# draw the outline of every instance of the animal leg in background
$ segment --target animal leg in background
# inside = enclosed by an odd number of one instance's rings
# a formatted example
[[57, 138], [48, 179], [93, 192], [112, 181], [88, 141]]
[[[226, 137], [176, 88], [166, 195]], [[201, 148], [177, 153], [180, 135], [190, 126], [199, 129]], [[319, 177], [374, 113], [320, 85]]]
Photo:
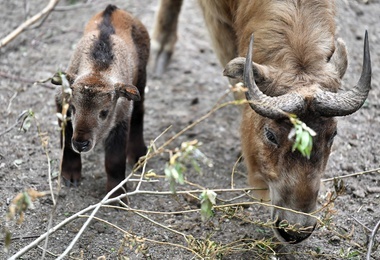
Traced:
[[177, 40], [177, 29], [178, 19], [180, 12], [183, 0], [161, 0], [159, 4], [159, 9], [156, 15], [155, 20], [151, 43], [152, 49], [152, 56], [155, 76], [159, 76], [164, 73], [165, 69], [169, 63], [173, 52], [175, 44]]

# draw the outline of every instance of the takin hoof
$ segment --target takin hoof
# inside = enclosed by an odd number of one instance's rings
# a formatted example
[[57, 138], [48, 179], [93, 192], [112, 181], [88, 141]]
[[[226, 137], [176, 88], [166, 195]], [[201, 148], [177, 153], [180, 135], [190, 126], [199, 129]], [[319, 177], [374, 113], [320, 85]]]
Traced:
[[81, 179], [81, 173], [76, 172], [72, 173], [74, 172], [66, 173], [68, 172], [62, 172], [61, 176], [64, 183], [66, 187], [78, 187], [80, 183]]
[[137, 148], [132, 147], [130, 151], [128, 151], [127, 160], [129, 164], [133, 166], [134, 165], [138, 162], [140, 158], [146, 155], [147, 151], [147, 148], [144, 144], [144, 146]]
[[[108, 179], [110, 180], [107, 180], [106, 189], [107, 193], [108, 193], [116, 187], [122, 180], [119, 181], [111, 179], [112, 180]], [[111, 194], [110, 198], [114, 198], [119, 196], [123, 194], [126, 194], [127, 190], [126, 185], [123, 185], [123, 186], [115, 191]], [[128, 204], [128, 200], [126, 195], [125, 197], [121, 199], [124, 203]], [[115, 202], [117, 203], [111, 203], [115, 205], [116, 205], [119, 203]]]

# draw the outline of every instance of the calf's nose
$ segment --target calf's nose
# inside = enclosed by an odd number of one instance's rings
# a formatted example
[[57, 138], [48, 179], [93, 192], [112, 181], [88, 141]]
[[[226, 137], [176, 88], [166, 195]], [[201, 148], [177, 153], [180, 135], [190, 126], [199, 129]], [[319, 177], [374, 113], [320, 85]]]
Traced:
[[78, 141], [73, 139], [72, 142], [73, 147], [79, 152], [84, 152], [89, 151], [90, 147], [90, 141], [87, 140], [83, 141]]

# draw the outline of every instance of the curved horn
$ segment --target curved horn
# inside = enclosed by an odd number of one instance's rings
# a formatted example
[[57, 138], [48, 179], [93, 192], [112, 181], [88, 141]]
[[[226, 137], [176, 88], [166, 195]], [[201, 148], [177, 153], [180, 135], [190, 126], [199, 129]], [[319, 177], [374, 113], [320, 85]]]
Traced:
[[277, 119], [286, 117], [285, 112], [298, 114], [298, 113], [303, 111], [305, 107], [305, 103], [304, 98], [297, 94], [291, 93], [276, 97], [271, 97], [266, 95], [258, 88], [256, 84], [253, 76], [252, 61], [252, 56], [253, 42], [254, 38], [252, 33], [250, 40], [250, 42], [245, 64], [244, 67], [244, 76], [243, 74], [244, 83], [248, 90], [246, 93], [246, 97], [251, 107], [254, 111], [262, 116], [267, 117], [273, 119]]
[[363, 66], [361, 76], [356, 86], [352, 89], [343, 93], [334, 93], [326, 91], [321, 91], [316, 94], [313, 103], [314, 108], [320, 115], [328, 117], [339, 116], [345, 116], [351, 114], [355, 112], [362, 106], [366, 99], [368, 95], [369, 91], [371, 87], [371, 64], [369, 46], [368, 36], [368, 32], [366, 30], [365, 35], [364, 45]]

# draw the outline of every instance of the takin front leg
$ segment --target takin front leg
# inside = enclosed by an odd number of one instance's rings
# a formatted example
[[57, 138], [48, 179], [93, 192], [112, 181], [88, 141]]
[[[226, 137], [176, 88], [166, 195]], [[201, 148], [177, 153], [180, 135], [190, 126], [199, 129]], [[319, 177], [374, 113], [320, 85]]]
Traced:
[[[146, 63], [142, 63], [139, 65], [138, 78], [136, 85], [139, 91], [140, 95], [140, 101], [134, 101], [133, 106], [132, 114], [130, 124], [130, 130], [128, 143], [127, 150], [127, 157], [129, 165], [133, 165], [138, 162], [139, 158], [146, 155], [147, 149], [144, 140], [143, 134], [144, 112], [145, 89], [146, 83]], [[140, 50], [140, 60], [145, 61], [147, 60], [149, 53], [144, 53]]]
[[[64, 131], [65, 135], [64, 139], [61, 130], [61, 149], [63, 149], [63, 156], [61, 172], [61, 176], [64, 180], [66, 186], [70, 187], [72, 185], [75, 187], [77, 187], [81, 179], [81, 167], [82, 169], [81, 160], [81, 155], [73, 151], [71, 147], [71, 139], [73, 134], [73, 130], [72, 125], [70, 121], [68, 121]], [[63, 140], [65, 144], [63, 148]], [[60, 126], [62, 121], [59, 121]]]
[[[113, 129], [107, 138], [105, 142], [105, 168], [107, 175], [107, 181], [106, 188], [107, 192], [111, 191], [114, 188], [121, 182], [125, 179], [126, 161], [127, 154], [126, 150], [128, 139], [128, 122], [121, 122]], [[114, 197], [118, 196], [124, 193], [124, 189], [120, 188], [110, 196]], [[123, 187], [126, 188], [126, 186]]]
[[178, 19], [182, 4], [183, 0], [160, 0], [159, 8], [155, 18], [154, 28], [153, 30], [151, 43], [152, 53], [151, 59], [154, 64], [154, 70], [155, 76], [160, 76], [165, 70], [170, 61], [170, 59], [174, 50], [174, 47], [177, 40], [177, 29]]
[[146, 155], [147, 149], [145, 145], [143, 134], [144, 107], [144, 94], [141, 95], [141, 101], [134, 102], [134, 105], [131, 120], [130, 129], [129, 140], [127, 148], [128, 164], [133, 165], [138, 162], [139, 158]]

